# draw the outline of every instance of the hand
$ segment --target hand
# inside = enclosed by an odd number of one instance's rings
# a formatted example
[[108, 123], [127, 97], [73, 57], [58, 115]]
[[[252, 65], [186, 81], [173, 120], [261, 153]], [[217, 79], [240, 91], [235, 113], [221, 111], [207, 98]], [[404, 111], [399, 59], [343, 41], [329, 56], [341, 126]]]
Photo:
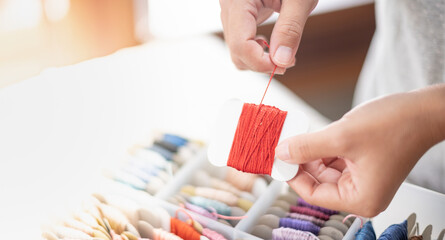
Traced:
[[[318, 0], [220, 0], [221, 10], [221, 18], [224, 30], [224, 37], [230, 49], [232, 60], [238, 68], [243, 70], [248, 69], [260, 72], [270, 73], [277, 64], [276, 74], [283, 74], [285, 70], [295, 64], [295, 55], [297, 51], [305, 23], [310, 13], [316, 6]], [[256, 36], [257, 26], [271, 16], [274, 11], [280, 13], [279, 17], [275, 25], [271, 36], [270, 47], [270, 55], [264, 51], [265, 46], [263, 43], [264, 37]]]
[[432, 146], [445, 139], [445, 84], [418, 91], [393, 95], [372, 101], [358, 107], [349, 112], [338, 121], [317, 132], [296, 136], [283, 141], [276, 149], [277, 157], [288, 162], [301, 164], [299, 172], [288, 184], [304, 199], [310, 203], [332, 209], [350, 212], [366, 217], [372, 217], [386, 209], [399, 187], [421, 156]]

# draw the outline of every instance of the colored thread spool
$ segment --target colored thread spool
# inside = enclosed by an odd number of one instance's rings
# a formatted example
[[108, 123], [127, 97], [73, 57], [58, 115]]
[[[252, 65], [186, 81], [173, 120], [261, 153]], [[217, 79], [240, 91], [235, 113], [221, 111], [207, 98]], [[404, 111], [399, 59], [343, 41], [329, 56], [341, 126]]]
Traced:
[[169, 142], [161, 140], [155, 140], [153, 144], [171, 152], [172, 153], [177, 153], [179, 148], [178, 146]]
[[198, 240], [200, 239], [200, 235], [194, 228], [187, 224], [183, 222], [176, 218], [171, 218], [170, 230], [171, 232], [172, 233], [178, 236], [183, 239]]
[[256, 174], [266, 174], [271, 175], [275, 156], [275, 148], [278, 143], [286, 116], [287, 112], [271, 106], [245, 103], [240, 116], [227, 163], [227, 165], [241, 171]]
[[226, 238], [221, 234], [217, 232], [207, 228], [204, 228], [202, 231], [202, 235], [206, 237], [211, 240], [226, 240]]
[[153, 231], [153, 240], [182, 240], [182, 238], [172, 233], [171, 233], [159, 228], [154, 228]]
[[165, 134], [162, 136], [162, 140], [168, 142], [169, 142], [178, 146], [182, 146], [188, 143], [188, 140], [182, 137], [172, 134]]
[[337, 229], [342, 232], [343, 235], [345, 235], [348, 230], [348, 227], [346, 225], [339, 221], [335, 220], [329, 220], [325, 222], [324, 226], [328, 226], [333, 227]]
[[309, 221], [320, 227], [324, 225], [325, 221], [321, 219], [317, 218], [313, 216], [306, 215], [297, 213], [289, 213], [288, 212], [287, 217], [297, 219], [308, 221]]
[[328, 220], [329, 219], [329, 215], [323, 213], [319, 211], [305, 207], [295, 206], [296, 205], [291, 205], [290, 207], [290, 211], [302, 214], [313, 216], [320, 219], [324, 220]]
[[257, 225], [252, 229], [251, 234], [258, 237], [262, 239], [272, 239], [272, 233], [273, 229], [266, 225], [260, 224], [262, 225]]
[[261, 179], [258, 176], [253, 174], [240, 172], [234, 169], [230, 168], [229, 168], [225, 177], [226, 181], [234, 186], [238, 189], [244, 191], [252, 192], [253, 188], [256, 183], [257, 179]]
[[320, 230], [320, 227], [308, 221], [301, 220], [297, 219], [287, 218], [280, 218], [279, 226], [282, 227], [286, 228], [290, 228], [298, 230], [310, 232], [314, 234], [318, 234]]
[[311, 209], [313, 209], [324, 213], [328, 215], [332, 215], [337, 214], [340, 212], [333, 210], [332, 210], [325, 208], [317, 206], [307, 203], [304, 199], [300, 198], [298, 198], [297, 203], [298, 206], [307, 207]]
[[299, 230], [296, 230], [291, 228], [287, 228], [281, 227], [282, 228], [273, 229], [272, 232], [272, 239], [275, 240], [289, 240], [293, 239], [306, 240], [318, 240], [318, 238], [312, 233]]
[[185, 186], [180, 190], [183, 192], [187, 193], [191, 195], [201, 196], [202, 197], [219, 201], [224, 203], [228, 205], [234, 206], [237, 205], [238, 201], [238, 197], [231, 193], [226, 191], [209, 188], [203, 187], [195, 187], [188, 185], [189, 186]]
[[173, 156], [174, 154], [168, 150], [156, 145], [153, 145], [147, 148], [147, 149], [151, 150], [155, 152], [156, 152], [162, 156], [166, 159], [170, 161], [174, 160], [173, 159]]
[[376, 240], [376, 235], [371, 221], [369, 221], [365, 223], [362, 228], [361, 227], [355, 235], [355, 239], [358, 240]]
[[293, 228], [293, 229], [312, 232], [312, 233], [317, 234], [319, 233], [320, 227], [312, 223], [307, 221], [289, 218], [278, 218], [277, 216], [269, 214], [265, 214], [267, 215], [264, 215], [259, 219], [257, 224], [260, 225], [262, 224], [270, 227], [273, 229], [281, 227]]
[[186, 202], [185, 204], [184, 202], [184, 207], [189, 210], [198, 214], [209, 218], [215, 220], [217, 220], [217, 216], [216, 216], [208, 211], [208, 210], [202, 207]]
[[327, 226], [329, 227], [324, 227], [320, 229], [319, 234], [319, 235], [323, 235], [330, 236], [332, 239], [337, 240], [342, 240], [344, 236], [342, 232], [339, 230], [333, 227], [331, 227]]
[[219, 214], [229, 216], [231, 215], [231, 211], [230, 207], [223, 203], [218, 201], [205, 198], [197, 196], [194, 196], [189, 198], [189, 202], [192, 204], [205, 208], [210, 209], [215, 209], [215, 211]]
[[231, 184], [225, 181], [212, 177], [206, 172], [202, 171], [198, 171], [194, 176], [194, 184], [198, 186], [205, 187], [210, 187], [216, 189], [227, 191], [239, 196], [241, 195], [241, 191]]
[[382, 233], [378, 239], [379, 240], [405, 240], [408, 238], [407, 234], [407, 222], [406, 220], [399, 224], [394, 224], [390, 226]]

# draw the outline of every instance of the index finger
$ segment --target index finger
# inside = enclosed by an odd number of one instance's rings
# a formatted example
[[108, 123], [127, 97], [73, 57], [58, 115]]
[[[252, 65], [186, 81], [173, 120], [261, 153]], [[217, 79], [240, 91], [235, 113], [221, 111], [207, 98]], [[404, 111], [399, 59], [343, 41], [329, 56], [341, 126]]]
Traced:
[[232, 54], [246, 65], [249, 69], [261, 72], [272, 72], [275, 66], [271, 60], [269, 54], [265, 52], [261, 45], [256, 42], [255, 40], [257, 29], [257, 21], [259, 10], [262, 6], [260, 1], [234, 1], [229, 10], [229, 14], [225, 28], [225, 35], [227, 44], [228, 44]]

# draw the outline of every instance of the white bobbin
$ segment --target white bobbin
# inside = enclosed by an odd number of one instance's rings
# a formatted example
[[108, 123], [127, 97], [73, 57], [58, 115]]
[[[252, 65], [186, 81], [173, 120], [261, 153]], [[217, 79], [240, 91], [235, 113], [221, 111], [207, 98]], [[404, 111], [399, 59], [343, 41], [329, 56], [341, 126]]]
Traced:
[[[218, 117], [210, 143], [208, 151], [208, 158], [211, 163], [216, 166], [227, 166], [227, 163], [232, 145], [238, 123], [244, 103], [238, 99], [231, 99], [224, 104], [219, 113]], [[285, 139], [299, 134], [306, 133], [309, 127], [309, 121], [307, 117], [303, 112], [296, 110], [290, 110], [287, 114], [279, 140], [279, 143]], [[299, 166], [296, 164], [289, 164], [275, 157], [272, 169], [271, 176], [273, 178], [280, 181], [287, 181], [293, 178], [297, 173]]]

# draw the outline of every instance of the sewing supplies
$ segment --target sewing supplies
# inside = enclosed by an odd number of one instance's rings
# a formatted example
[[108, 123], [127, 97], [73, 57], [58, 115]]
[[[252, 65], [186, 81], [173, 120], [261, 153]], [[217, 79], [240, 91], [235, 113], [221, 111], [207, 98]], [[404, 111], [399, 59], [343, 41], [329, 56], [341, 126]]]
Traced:
[[283, 227], [272, 230], [272, 239], [275, 240], [285, 240], [292, 239], [311, 240], [318, 240], [317, 235], [316, 237], [313, 233], [304, 231], [296, 230], [292, 228], [286, 228]]
[[[209, 147], [208, 155], [210, 162], [216, 166], [229, 166], [241, 171], [256, 174], [266, 174], [279, 181], [285, 181], [289, 180], [295, 176], [298, 170], [298, 165], [284, 162], [275, 157], [275, 148], [279, 142], [289, 137], [306, 132], [308, 129], [308, 120], [305, 114], [299, 111], [283, 111], [275, 107], [262, 104], [274, 74], [277, 66], [275, 66], [259, 105], [246, 103], [239, 100], [233, 99], [226, 102], [221, 109], [216, 123], [214, 127], [215, 131]], [[267, 42], [264, 42], [267, 47]]]
[[300, 239], [341, 240], [347, 232], [351, 223], [349, 218], [340, 214], [347, 214], [317, 206], [307, 203], [292, 192], [289, 192], [278, 196], [269, 209], [266, 210], [266, 214], [259, 218], [255, 226], [251, 229], [251, 233], [256, 236], [265, 239], [275, 239], [273, 231], [277, 233], [277, 239], [293, 239], [294, 236]]
[[152, 195], [164, 188], [167, 182], [171, 180], [172, 176], [188, 159], [192, 159], [203, 146], [194, 141], [190, 141], [185, 138], [171, 134], [164, 134], [156, 137], [152, 145], [135, 145], [129, 149], [129, 154], [128, 159], [120, 168], [106, 172], [104, 174], [119, 182], [130, 186], [135, 189], [145, 191]]

